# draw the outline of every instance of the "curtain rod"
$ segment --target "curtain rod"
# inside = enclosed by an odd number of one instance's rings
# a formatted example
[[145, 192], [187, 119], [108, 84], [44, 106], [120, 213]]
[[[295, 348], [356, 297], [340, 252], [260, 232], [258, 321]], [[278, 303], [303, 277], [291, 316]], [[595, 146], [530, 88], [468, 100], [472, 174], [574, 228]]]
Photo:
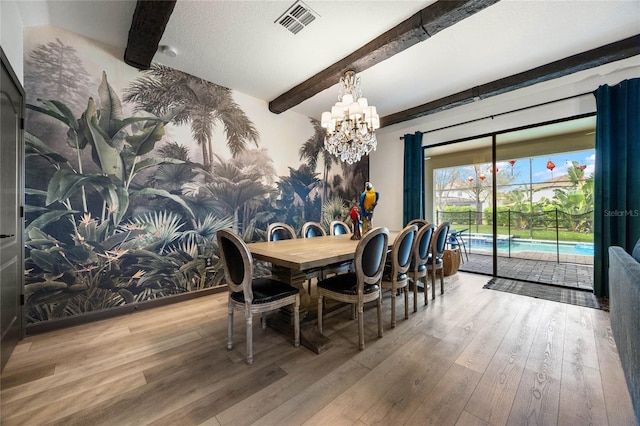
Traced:
[[[426, 131], [417, 131], [423, 134], [426, 134], [459, 126], [483, 120], [490, 119], [500, 116], [513, 113], [522, 111], [563, 101], [584, 96], [589, 95], [593, 95], [593, 92], [588, 92], [580, 94], [566, 97], [529, 106], [505, 112], [494, 114], [487, 116], [470, 120], [460, 123], [450, 125]], [[404, 136], [400, 136], [400, 140], [404, 140]]]

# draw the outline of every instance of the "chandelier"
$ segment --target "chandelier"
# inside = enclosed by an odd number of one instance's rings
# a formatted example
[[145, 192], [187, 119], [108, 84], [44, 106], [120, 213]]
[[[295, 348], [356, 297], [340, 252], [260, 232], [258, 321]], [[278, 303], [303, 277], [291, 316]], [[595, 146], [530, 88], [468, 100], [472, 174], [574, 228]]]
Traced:
[[380, 127], [379, 117], [374, 106], [369, 106], [366, 98], [361, 97], [360, 78], [356, 76], [354, 71], [345, 71], [344, 75], [340, 80], [341, 86], [337, 102], [332, 106], [331, 111], [323, 112], [321, 119], [321, 126], [326, 129], [324, 144], [326, 150], [337, 157], [342, 161], [351, 164], [360, 160], [363, 155], [368, 155], [371, 151], [376, 149], [377, 141], [374, 131]]

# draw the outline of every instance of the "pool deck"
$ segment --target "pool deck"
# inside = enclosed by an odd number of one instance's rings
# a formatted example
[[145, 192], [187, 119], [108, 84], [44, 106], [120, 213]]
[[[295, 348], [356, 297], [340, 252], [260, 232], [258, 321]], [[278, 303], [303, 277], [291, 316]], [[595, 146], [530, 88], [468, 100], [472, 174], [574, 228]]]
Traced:
[[[538, 282], [588, 290], [593, 290], [593, 257], [589, 256], [569, 255], [560, 255], [561, 263], [557, 263], [557, 255], [553, 253], [527, 252], [520, 252], [516, 258], [513, 253], [510, 258], [498, 255], [498, 268], [499, 276], [528, 281]], [[491, 275], [493, 264], [491, 253], [474, 252], [469, 254], [469, 260], [462, 254], [464, 262], [460, 266], [459, 270], [469, 272], [481, 273]]]
[[[524, 251], [513, 251], [510, 256], [511, 258], [541, 261], [567, 263], [573, 263], [585, 265], [593, 265], [593, 256], [588, 255], [570, 254], [558, 254], [554, 252]], [[491, 251], [480, 250], [475, 248], [470, 252], [472, 253], [491, 256]], [[498, 257], [503, 258], [509, 258], [509, 256], [506, 252], [499, 251]]]

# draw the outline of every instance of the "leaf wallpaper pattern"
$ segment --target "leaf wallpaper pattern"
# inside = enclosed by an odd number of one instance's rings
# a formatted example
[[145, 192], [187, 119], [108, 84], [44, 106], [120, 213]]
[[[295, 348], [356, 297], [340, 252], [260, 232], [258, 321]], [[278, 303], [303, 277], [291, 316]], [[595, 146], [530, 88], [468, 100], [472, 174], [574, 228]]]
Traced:
[[[224, 285], [215, 238], [218, 229], [231, 228], [247, 241], [262, 240], [268, 223], [284, 221], [299, 231], [306, 220], [327, 224], [336, 219], [346, 220], [350, 205], [354, 203], [368, 176], [368, 160], [350, 166], [339, 162], [323, 150], [324, 133], [317, 120], [290, 113], [286, 121], [291, 125], [282, 132], [282, 118], [274, 119], [265, 104], [232, 90], [155, 62], [149, 70], [140, 72], [124, 64], [105, 47], [56, 27], [33, 27], [25, 33], [25, 85], [28, 96], [25, 144], [26, 169], [25, 278], [27, 325], [203, 289]], [[263, 265], [256, 273], [268, 273]]]

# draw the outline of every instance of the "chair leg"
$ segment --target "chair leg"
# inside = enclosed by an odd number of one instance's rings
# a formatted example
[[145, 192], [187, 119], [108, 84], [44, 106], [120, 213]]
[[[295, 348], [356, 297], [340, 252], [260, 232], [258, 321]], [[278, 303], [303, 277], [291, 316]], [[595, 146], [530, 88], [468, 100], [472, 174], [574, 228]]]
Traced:
[[295, 347], [299, 347], [300, 343], [300, 325], [299, 314], [300, 298], [299, 294], [296, 296], [296, 300], [294, 306], [294, 345]]
[[436, 271], [435, 268], [432, 272], [432, 299], [435, 299], [435, 291], [436, 275]]
[[317, 319], [319, 331], [321, 333], [323, 332], [322, 315], [323, 301], [323, 297], [320, 293], [318, 296], [318, 305], [317, 314], [318, 318]]
[[418, 284], [419, 280], [415, 279], [413, 281], [414, 284], [413, 287], [414, 296], [413, 301], [413, 311], [414, 313], [417, 312], [417, 306], [418, 288]]
[[408, 288], [406, 285], [403, 289], [404, 293], [405, 314], [405, 319], [408, 319], [409, 317], [409, 306], [408, 308], [409, 302], [409, 297]]
[[379, 338], [383, 337], [383, 333], [382, 314], [382, 296], [381, 291], [378, 300], [377, 308], [378, 326], [378, 336]]
[[249, 365], [253, 364], [253, 357], [252, 334], [252, 313], [249, 311], [245, 313], [246, 317], [246, 328], [247, 350], [247, 357], [246, 361]]
[[396, 325], [396, 296], [397, 290], [396, 288], [392, 286], [391, 293], [391, 328], [394, 328]]
[[362, 304], [358, 304], [357, 308], [358, 314], [358, 319], [359, 341], [359, 350], [364, 350], [365, 347], [364, 342], [364, 323], [363, 306]]
[[264, 311], [261, 315], [261, 325], [263, 330], [265, 330], [267, 327], [267, 313], [265, 312]]
[[423, 290], [424, 295], [424, 299], [425, 305], [428, 305], [428, 285], [429, 277], [427, 274], [424, 278], [424, 292]]
[[228, 336], [227, 349], [232, 351], [233, 347], [233, 325], [234, 313], [234, 309], [231, 303], [229, 303], [228, 308]]
[[441, 294], [445, 293], [444, 292], [444, 271], [442, 268], [440, 271], [440, 278], [441, 290]]

